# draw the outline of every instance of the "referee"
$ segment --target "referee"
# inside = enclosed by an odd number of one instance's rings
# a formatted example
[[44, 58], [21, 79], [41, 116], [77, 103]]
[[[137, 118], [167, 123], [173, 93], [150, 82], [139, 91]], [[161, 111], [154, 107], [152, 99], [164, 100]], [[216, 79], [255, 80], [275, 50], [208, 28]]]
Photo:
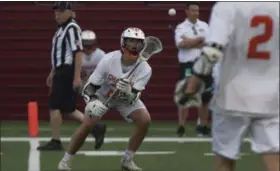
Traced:
[[[83, 54], [83, 48], [81, 38], [81, 30], [78, 24], [74, 21], [73, 16], [72, 6], [71, 2], [63, 1], [56, 1], [53, 7], [56, 20], [58, 24], [58, 28], [53, 38], [52, 43], [51, 62], [52, 60], [52, 69], [47, 79], [47, 86], [51, 88], [49, 99], [50, 120], [52, 132], [52, 139], [46, 144], [37, 148], [39, 150], [53, 150], [55, 151], [63, 149], [60, 139], [60, 126], [62, 122], [62, 114], [66, 114], [78, 121], [83, 122], [84, 114], [76, 110], [76, 100], [79, 89], [81, 85], [81, 71]], [[92, 133], [96, 140], [96, 145], [99, 149], [103, 143], [106, 130], [105, 125], [99, 124], [93, 129]]]

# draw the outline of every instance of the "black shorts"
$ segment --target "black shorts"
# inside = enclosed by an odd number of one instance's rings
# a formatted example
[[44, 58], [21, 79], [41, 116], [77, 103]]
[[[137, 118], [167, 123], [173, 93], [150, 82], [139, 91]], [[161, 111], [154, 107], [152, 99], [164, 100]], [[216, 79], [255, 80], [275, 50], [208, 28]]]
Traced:
[[52, 84], [51, 92], [49, 98], [49, 109], [52, 110], [60, 110], [61, 113], [71, 113], [75, 111], [76, 109], [77, 97], [77, 93], [73, 88], [74, 68], [70, 66], [64, 66], [55, 70], [55, 73], [53, 77]]
[[[208, 76], [202, 79], [205, 81], [205, 91], [202, 95], [202, 101], [204, 105], [209, 103], [213, 95], [213, 88], [214, 80], [211, 73], [211, 75]], [[181, 80], [192, 75], [193, 73], [193, 69], [194, 62], [187, 62], [185, 63], [180, 63], [180, 68], [179, 66], [180, 71], [179, 79]]]

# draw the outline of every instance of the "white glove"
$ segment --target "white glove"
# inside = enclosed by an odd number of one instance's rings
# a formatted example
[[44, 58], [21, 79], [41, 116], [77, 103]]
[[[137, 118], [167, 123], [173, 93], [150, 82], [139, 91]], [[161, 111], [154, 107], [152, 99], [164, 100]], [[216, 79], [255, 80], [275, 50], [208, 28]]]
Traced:
[[204, 46], [206, 47], [203, 47], [201, 56], [198, 59], [195, 63], [193, 67], [194, 72], [200, 75], [207, 75], [211, 74], [212, 71], [214, 66], [217, 62], [223, 58], [223, 53], [221, 50], [214, 47], [208, 46]]
[[130, 84], [130, 80], [128, 79], [121, 79], [117, 82], [116, 87], [120, 92], [128, 94], [131, 93], [132, 88]]
[[92, 100], [94, 101], [90, 101], [89, 104], [88, 102], [85, 108], [85, 113], [89, 115], [90, 116], [101, 117], [108, 111], [108, 107], [107, 107], [99, 100]]

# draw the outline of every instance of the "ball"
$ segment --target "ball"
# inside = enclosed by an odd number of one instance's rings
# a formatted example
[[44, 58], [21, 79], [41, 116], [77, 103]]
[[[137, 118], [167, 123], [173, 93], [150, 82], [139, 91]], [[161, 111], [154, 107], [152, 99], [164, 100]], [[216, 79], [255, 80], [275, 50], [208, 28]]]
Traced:
[[169, 9], [168, 14], [171, 16], [175, 16], [176, 14], [176, 10], [174, 8], [170, 8], [172, 9]]

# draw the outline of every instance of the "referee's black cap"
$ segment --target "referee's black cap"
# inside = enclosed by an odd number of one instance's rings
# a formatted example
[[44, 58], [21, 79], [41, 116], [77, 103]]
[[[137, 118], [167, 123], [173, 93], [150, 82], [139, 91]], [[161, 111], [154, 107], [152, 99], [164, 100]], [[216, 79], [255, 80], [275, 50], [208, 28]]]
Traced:
[[72, 3], [68, 1], [56, 1], [53, 6], [52, 9], [69, 10], [72, 10]]

